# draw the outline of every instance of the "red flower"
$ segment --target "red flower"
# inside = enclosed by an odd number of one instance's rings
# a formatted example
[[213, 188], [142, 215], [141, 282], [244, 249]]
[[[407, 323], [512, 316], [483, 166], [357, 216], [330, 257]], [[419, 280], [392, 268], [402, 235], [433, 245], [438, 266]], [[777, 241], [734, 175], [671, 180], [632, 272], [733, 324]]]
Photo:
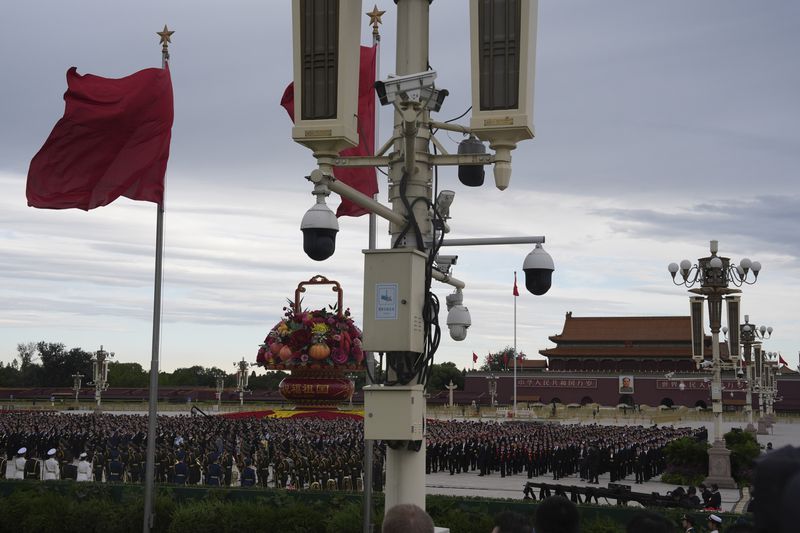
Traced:
[[299, 329], [292, 332], [289, 338], [288, 344], [293, 351], [301, 351], [310, 343], [311, 339], [311, 332], [306, 329]]

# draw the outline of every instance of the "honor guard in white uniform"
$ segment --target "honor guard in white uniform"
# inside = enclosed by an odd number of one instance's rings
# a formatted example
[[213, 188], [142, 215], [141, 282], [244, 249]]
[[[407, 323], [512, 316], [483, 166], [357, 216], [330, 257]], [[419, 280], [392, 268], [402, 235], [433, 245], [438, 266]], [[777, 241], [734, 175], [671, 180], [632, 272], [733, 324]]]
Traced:
[[13, 476], [9, 479], [17, 479], [22, 480], [24, 479], [26, 459], [25, 456], [27, 450], [24, 446], [18, 450], [17, 454], [13, 460], [14, 467], [13, 472]]
[[80, 459], [77, 468], [77, 476], [76, 481], [81, 482], [87, 482], [92, 480], [92, 467], [91, 463], [87, 459], [87, 452], [80, 453]]
[[56, 452], [56, 448], [51, 448], [47, 453], [48, 457], [45, 461], [42, 471], [42, 480], [46, 481], [51, 480], [56, 480], [60, 479], [60, 468], [59, 463], [55, 456]]

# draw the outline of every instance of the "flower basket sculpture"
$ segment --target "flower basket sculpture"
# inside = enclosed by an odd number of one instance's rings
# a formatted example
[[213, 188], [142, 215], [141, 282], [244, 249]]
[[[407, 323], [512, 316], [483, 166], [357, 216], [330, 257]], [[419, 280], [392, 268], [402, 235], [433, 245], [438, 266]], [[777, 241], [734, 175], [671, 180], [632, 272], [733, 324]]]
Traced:
[[[285, 316], [270, 330], [257, 354], [257, 363], [267, 369], [290, 370], [293, 377], [284, 379], [279, 386], [281, 394], [288, 400], [297, 403], [328, 405], [348, 400], [353, 392], [353, 383], [344, 377], [344, 371], [364, 371], [364, 353], [361, 346], [361, 332], [352, 319], [348, 308], [343, 311], [343, 292], [339, 283], [319, 275], [299, 284], [295, 292], [294, 306], [284, 307]], [[337, 293], [337, 302], [335, 306], [311, 311], [301, 309], [301, 296], [307, 285], [319, 285], [324, 284], [333, 285], [333, 291]]]

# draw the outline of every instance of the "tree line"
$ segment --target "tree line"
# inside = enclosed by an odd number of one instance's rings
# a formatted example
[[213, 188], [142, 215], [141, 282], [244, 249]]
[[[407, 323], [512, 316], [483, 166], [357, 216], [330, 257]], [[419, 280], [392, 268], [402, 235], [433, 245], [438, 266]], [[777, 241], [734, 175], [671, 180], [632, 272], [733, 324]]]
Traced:
[[[18, 344], [16, 357], [7, 365], [0, 360], [0, 387], [73, 387], [73, 374], [82, 374], [84, 386], [93, 379], [92, 358], [96, 352], [86, 351], [79, 347], [67, 348], [64, 343], [40, 341]], [[228, 373], [215, 366], [208, 368], [198, 365], [178, 368], [171, 372], [159, 371], [159, 386], [170, 387], [201, 387], [216, 388], [217, 377], [224, 377], [226, 389], [236, 385], [236, 372]], [[110, 360], [108, 376], [109, 387], [128, 388], [149, 388], [149, 369], [144, 369], [140, 363]], [[434, 364], [428, 379], [427, 391], [431, 393], [442, 391], [451, 380], [463, 390], [465, 370], [459, 370], [453, 362], [445, 362], [441, 364]], [[277, 390], [279, 382], [290, 374], [280, 371], [271, 371], [261, 374], [251, 371], [248, 388], [252, 390]], [[364, 386], [366, 378], [363, 372], [354, 374], [357, 390]]]

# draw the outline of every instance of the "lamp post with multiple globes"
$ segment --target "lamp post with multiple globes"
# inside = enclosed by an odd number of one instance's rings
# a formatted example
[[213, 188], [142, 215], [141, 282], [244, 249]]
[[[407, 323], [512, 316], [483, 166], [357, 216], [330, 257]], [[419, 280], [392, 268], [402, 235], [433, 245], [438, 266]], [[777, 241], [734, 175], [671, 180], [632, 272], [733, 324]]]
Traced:
[[[731, 332], [739, 333], [738, 318], [738, 296], [734, 296], [742, 291], [737, 288], [730, 288], [755, 283], [761, 268], [760, 263], [743, 258], [738, 265], [731, 265], [730, 258], [717, 255], [719, 243], [714, 239], [710, 243], [710, 256], [698, 259], [695, 265], [685, 258], [680, 264], [672, 263], [668, 266], [674, 284], [688, 287], [689, 291], [697, 296], [692, 298], [694, 359], [698, 367], [712, 368], [712, 406], [714, 418], [714, 440], [709, 452], [709, 473], [706, 484], [716, 483], [720, 488], [736, 488], [736, 484], [731, 475], [730, 452], [726, 447], [723, 439], [721, 427], [722, 407], [722, 384], [721, 373], [724, 366], [729, 366], [722, 362], [720, 356], [719, 335], [721, 328], [722, 302], [724, 298], [729, 300], [728, 319]], [[709, 322], [712, 339], [712, 361], [705, 361], [703, 355], [704, 328], [700, 319], [702, 315], [701, 303], [704, 298], [708, 304]], [[739, 341], [731, 338], [731, 363], [738, 352]], [[681, 277], [676, 279], [677, 273]]]

